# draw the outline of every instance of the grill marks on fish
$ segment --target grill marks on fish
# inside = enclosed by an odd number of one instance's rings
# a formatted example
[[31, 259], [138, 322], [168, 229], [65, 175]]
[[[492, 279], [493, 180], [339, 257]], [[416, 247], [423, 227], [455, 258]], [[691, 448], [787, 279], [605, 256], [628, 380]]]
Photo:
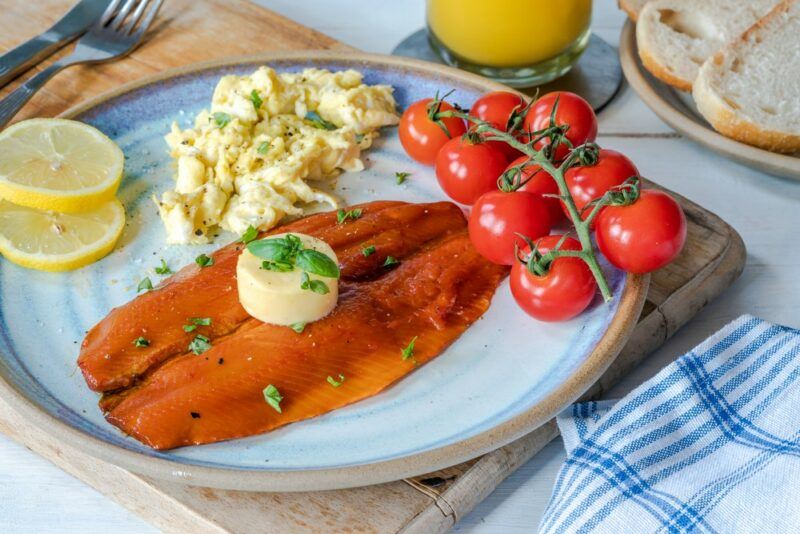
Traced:
[[[187, 353], [184, 346], [165, 357], [163, 362], [121, 389], [104, 396], [100, 403], [110, 423], [156, 450], [214, 442], [266, 432], [286, 424], [310, 418], [375, 395], [441, 353], [486, 311], [496, 288], [508, 269], [488, 263], [471, 247], [463, 214], [451, 203], [417, 205], [394, 204], [373, 210], [374, 204], [365, 204], [363, 218], [341, 225], [326, 223], [306, 232], [325, 240], [336, 250], [343, 266], [339, 303], [330, 316], [306, 326], [303, 333], [244, 317], [228, 332], [215, 335], [211, 349], [201, 355]], [[264, 401], [262, 390], [271, 383], [283, 395], [280, 414]], [[192, 298], [185, 298], [172, 313], [197, 315]], [[388, 268], [381, 266], [388, 254], [402, 259], [398, 266]], [[404, 360], [402, 350], [416, 337], [414, 355]], [[366, 257], [360, 252], [364, 245], [376, 245], [376, 253]], [[326, 377], [346, 377], [339, 387], [333, 388]], [[194, 277], [204, 272], [192, 270], [188, 276], [182, 270], [176, 277]], [[214, 256], [225, 255], [227, 247]]]

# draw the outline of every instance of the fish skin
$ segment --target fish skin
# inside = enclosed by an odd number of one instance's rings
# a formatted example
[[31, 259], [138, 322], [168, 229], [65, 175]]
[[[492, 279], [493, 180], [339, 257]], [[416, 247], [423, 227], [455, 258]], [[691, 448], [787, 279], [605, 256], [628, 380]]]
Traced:
[[[190, 341], [198, 333], [213, 339], [232, 333], [251, 319], [239, 302], [235, 279], [236, 262], [243, 244], [233, 243], [212, 254], [214, 265], [202, 268], [194, 264], [185, 267], [152, 290], [113, 310], [88, 332], [81, 346], [78, 365], [90, 389], [100, 392], [109, 392], [129, 387], [147, 373], [175, 355], [185, 352]], [[291, 231], [312, 235], [329, 243], [340, 258], [342, 281], [366, 279], [380, 272], [378, 268], [388, 255], [402, 259], [430, 240], [463, 229], [465, 219], [460, 209], [452, 203], [411, 204], [391, 201], [379, 201], [351, 207], [363, 210], [361, 218], [338, 225], [335, 212], [313, 215], [272, 230], [260, 236]], [[191, 317], [211, 317], [212, 323], [187, 334], [183, 329]], [[135, 347], [132, 341], [141, 336], [149, 340], [148, 347]], [[368, 245], [376, 245], [376, 253], [366, 258], [361, 250]]]
[[[381, 275], [367, 280], [342, 281], [338, 305], [328, 317], [308, 325], [302, 335], [284, 327], [249, 320], [233, 333], [215, 340], [211, 349], [201, 355], [180, 354], [153, 371], [133, 388], [106, 397], [107, 420], [132, 437], [153, 448], [163, 450], [183, 446], [209, 443], [263, 433], [293, 422], [307, 419], [373, 396], [440, 354], [486, 311], [498, 284], [507, 275], [507, 268], [495, 265], [480, 257], [471, 244], [462, 218], [461, 229], [444, 234], [412, 254], [394, 268], [380, 268]], [[283, 398], [280, 414], [264, 401], [262, 390], [269, 384], [276, 386]], [[404, 360], [402, 351], [416, 335], [414, 355]], [[340, 373], [346, 378], [337, 388], [327, 382], [328, 375], [338, 379]]]

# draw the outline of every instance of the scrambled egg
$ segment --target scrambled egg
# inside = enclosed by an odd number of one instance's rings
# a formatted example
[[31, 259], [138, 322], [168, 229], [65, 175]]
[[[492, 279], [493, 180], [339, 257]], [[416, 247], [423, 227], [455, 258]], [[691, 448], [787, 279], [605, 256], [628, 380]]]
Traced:
[[263, 231], [273, 227], [286, 215], [301, 215], [303, 203], [319, 201], [338, 207], [334, 198], [309, 186], [305, 181], [329, 179], [342, 171], [362, 171], [361, 151], [370, 147], [380, 127], [399, 123], [392, 87], [385, 85], [365, 86], [359, 72], [352, 70], [334, 72], [309, 68], [302, 72], [278, 74], [272, 68], [262, 67], [248, 77], [231, 75], [221, 78], [214, 92], [210, 111], [203, 110], [196, 118], [194, 128], [181, 130], [175, 122], [165, 138], [177, 166], [175, 187], [155, 200], [166, 229], [168, 243], [206, 244], [217, 227], [242, 235], [250, 225]]

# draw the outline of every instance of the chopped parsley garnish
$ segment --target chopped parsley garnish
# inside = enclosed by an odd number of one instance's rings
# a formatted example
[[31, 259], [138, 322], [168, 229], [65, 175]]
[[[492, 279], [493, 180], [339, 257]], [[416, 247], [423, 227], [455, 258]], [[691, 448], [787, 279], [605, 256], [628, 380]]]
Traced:
[[336, 130], [338, 126], [324, 119], [315, 111], [308, 111], [305, 117], [305, 120], [309, 121], [315, 128], [327, 130]]
[[205, 254], [201, 254], [195, 258], [195, 262], [202, 268], [211, 266], [215, 263], [213, 259]]
[[344, 382], [345, 378], [345, 376], [341, 374], [338, 375], [339, 379], [338, 381], [333, 378], [334, 377], [328, 376], [327, 378], [327, 382], [332, 386], [336, 388], [337, 388]]
[[158, 274], [163, 275], [168, 275], [173, 273], [166, 263], [164, 259], [161, 259], [161, 264], [160, 266], [155, 268], [155, 272]]
[[396, 172], [395, 174], [396, 180], [396, 184], [399, 185], [405, 182], [407, 178], [412, 174], [408, 172]]
[[303, 332], [305, 328], [307, 323], [303, 322], [299, 322], [291, 325], [290, 324], [290, 328], [296, 332], [298, 334]]
[[149, 277], [146, 277], [140, 281], [137, 287], [137, 293], [143, 291], [148, 291], [153, 289], [153, 286], [151, 281]]
[[312, 280], [306, 272], [301, 273], [301, 289], [305, 290], [309, 290], [322, 295], [330, 293], [330, 291], [327, 285], [323, 281], [319, 280]]
[[263, 391], [263, 395], [265, 400], [273, 409], [279, 413], [283, 413], [281, 409], [280, 404], [283, 398], [277, 388], [270, 383]]
[[242, 243], [246, 244], [254, 240], [258, 237], [258, 229], [257, 229], [250, 224], [242, 235], [240, 239]]
[[270, 142], [266, 141], [264, 141], [258, 146], [257, 151], [258, 153], [263, 155], [267, 153], [269, 151], [270, 145], [271, 147]]
[[183, 325], [183, 330], [186, 332], [191, 332], [195, 330], [199, 326], [207, 326], [211, 325], [211, 318], [201, 318], [197, 317], [195, 318], [189, 318], [189, 324]]
[[133, 345], [136, 347], [147, 347], [151, 344], [149, 340], [145, 338], [140, 336], [133, 341]]
[[213, 119], [218, 128], [222, 129], [231, 122], [232, 118], [228, 113], [222, 112], [214, 112], [213, 115]]
[[359, 219], [362, 215], [362, 209], [357, 209], [346, 211], [343, 209], [339, 209], [337, 212], [337, 223], [342, 224], [348, 220], [348, 219], [353, 220]]
[[414, 353], [415, 343], [417, 339], [417, 336], [414, 336], [410, 342], [402, 351], [402, 360], [406, 360], [413, 357]]
[[210, 339], [205, 336], [198, 334], [190, 343], [188, 347], [193, 353], [199, 355], [205, 352], [211, 348], [211, 344]]
[[392, 256], [387, 256], [383, 264], [384, 267], [386, 267], [394, 265], [400, 263], [397, 259]]
[[367, 247], [362, 248], [362, 253], [364, 257], [368, 257], [373, 254], [374, 254], [376, 250], [375, 246], [372, 245]]
[[255, 109], [258, 110], [261, 106], [263, 102], [258, 92], [254, 89], [253, 89], [250, 94], [250, 100], [251, 100], [253, 104]]

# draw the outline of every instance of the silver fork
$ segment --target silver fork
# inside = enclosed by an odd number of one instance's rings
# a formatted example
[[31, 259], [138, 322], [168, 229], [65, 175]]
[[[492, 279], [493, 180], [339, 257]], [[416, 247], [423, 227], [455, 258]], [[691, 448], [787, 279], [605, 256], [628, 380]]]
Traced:
[[78, 64], [107, 62], [127, 55], [138, 45], [158, 12], [163, 0], [125, 0], [121, 7], [122, 0], [113, 0], [100, 18], [77, 43], [71, 55], [60, 59], [39, 73], [29, 79], [0, 102], [0, 128], [4, 127], [20, 109], [50, 78], [63, 69]]

